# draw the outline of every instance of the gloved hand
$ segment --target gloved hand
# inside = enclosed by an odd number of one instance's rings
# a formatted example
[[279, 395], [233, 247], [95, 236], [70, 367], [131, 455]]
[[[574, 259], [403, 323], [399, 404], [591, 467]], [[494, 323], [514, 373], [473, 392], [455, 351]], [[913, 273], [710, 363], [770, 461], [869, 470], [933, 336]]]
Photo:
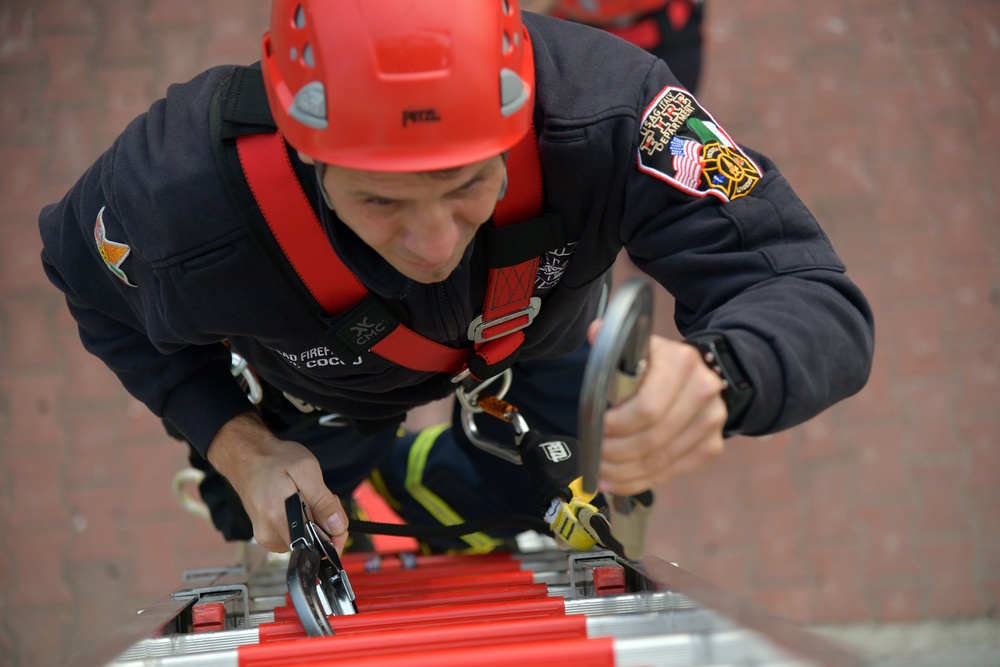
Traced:
[[581, 516], [595, 515], [606, 511], [602, 498], [583, 491], [579, 454], [579, 440], [568, 436], [544, 436], [529, 430], [523, 437], [519, 445], [523, 464], [529, 473], [543, 504], [542, 509], [543, 516], [550, 526], [560, 548], [587, 551], [599, 541], [588, 522], [581, 521]]
[[555, 498], [560, 497], [567, 502], [574, 496], [569, 484], [581, 475], [579, 460], [579, 443], [577, 439], [567, 436], [544, 436], [530, 429], [522, 438], [519, 444], [522, 463], [528, 472], [542, 501], [543, 513]]

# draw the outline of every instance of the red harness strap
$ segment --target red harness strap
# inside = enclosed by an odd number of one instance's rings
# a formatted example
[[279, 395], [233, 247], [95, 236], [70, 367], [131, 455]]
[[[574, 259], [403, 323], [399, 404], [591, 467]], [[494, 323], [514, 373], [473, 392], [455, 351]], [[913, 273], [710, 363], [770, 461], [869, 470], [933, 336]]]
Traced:
[[[530, 324], [531, 319], [526, 312], [529, 306], [540, 258], [535, 258], [507, 268], [490, 268], [482, 318], [484, 324], [482, 335], [486, 342], [476, 344], [476, 352], [486, 365], [493, 365], [511, 355], [524, 340], [524, 327]], [[494, 214], [494, 224], [497, 228], [536, 218], [541, 214], [543, 203], [543, 181], [534, 126], [509, 152], [507, 158], [508, 187], [504, 197], [497, 203]], [[509, 318], [501, 323], [490, 326], [490, 321]]]
[[[344, 264], [332, 247], [291, 164], [282, 135], [276, 132], [245, 135], [237, 139], [238, 154], [247, 182], [272, 234], [298, 275], [317, 302], [330, 314], [339, 314], [355, 306], [368, 296], [368, 290]], [[518, 265], [490, 270], [479, 341], [475, 346], [476, 353], [488, 367], [510, 356], [525, 338], [521, 329], [531, 321], [528, 310], [539, 258]], [[533, 130], [510, 151], [507, 163], [509, 178], [507, 195], [497, 204], [493, 224], [499, 227], [537, 217], [542, 210], [542, 177], [535, 135]], [[413, 370], [457, 374], [465, 368], [470, 355], [469, 348], [455, 349], [429, 339], [399, 324], [369, 349], [373, 352], [394, 363]]]

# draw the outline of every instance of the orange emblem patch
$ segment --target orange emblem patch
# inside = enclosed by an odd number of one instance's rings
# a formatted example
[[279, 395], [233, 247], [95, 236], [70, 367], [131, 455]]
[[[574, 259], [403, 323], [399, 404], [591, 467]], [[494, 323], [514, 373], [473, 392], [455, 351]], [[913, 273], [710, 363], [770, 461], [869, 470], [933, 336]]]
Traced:
[[95, 240], [99, 254], [107, 266], [115, 276], [125, 284], [131, 287], [138, 287], [133, 284], [121, 267], [125, 260], [129, 256], [131, 249], [128, 245], [108, 240], [102, 215], [106, 207], [102, 207], [98, 213], [94, 231]]

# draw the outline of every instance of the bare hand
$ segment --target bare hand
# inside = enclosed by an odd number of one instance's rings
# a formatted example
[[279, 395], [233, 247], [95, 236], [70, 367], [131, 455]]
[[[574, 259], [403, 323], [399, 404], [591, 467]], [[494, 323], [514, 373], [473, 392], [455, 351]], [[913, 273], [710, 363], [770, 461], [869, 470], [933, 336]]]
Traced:
[[[723, 451], [722, 430], [727, 418], [727, 410], [721, 395], [725, 383], [703, 363], [699, 351], [692, 346], [651, 335], [648, 366], [637, 393], [616, 407], [609, 409], [605, 416], [600, 471], [600, 489], [618, 495], [634, 495], [681, 475], [701, 468]], [[592, 343], [601, 324], [595, 323], [588, 331]]]
[[299, 443], [281, 440], [271, 433], [255, 413], [245, 413], [227, 422], [218, 432], [207, 452], [209, 461], [230, 483], [241, 499], [252, 522], [256, 541], [271, 552], [281, 553], [289, 551], [289, 536], [284, 500], [297, 491], [311, 511], [314, 522], [329, 534], [338, 552], [342, 552], [348, 537], [348, 519], [339, 499], [326, 487], [318, 460], [309, 450]]

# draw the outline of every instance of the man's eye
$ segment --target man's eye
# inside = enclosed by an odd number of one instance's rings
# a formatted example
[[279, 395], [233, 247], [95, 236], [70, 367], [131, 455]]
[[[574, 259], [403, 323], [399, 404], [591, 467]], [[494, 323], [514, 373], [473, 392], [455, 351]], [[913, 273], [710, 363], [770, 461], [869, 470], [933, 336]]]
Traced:
[[475, 188], [478, 184], [482, 182], [482, 178], [478, 177], [462, 185], [458, 191], [465, 192], [469, 191]]
[[381, 207], [391, 206], [394, 202], [394, 200], [378, 197], [369, 197], [365, 199], [365, 203], [371, 205]]

